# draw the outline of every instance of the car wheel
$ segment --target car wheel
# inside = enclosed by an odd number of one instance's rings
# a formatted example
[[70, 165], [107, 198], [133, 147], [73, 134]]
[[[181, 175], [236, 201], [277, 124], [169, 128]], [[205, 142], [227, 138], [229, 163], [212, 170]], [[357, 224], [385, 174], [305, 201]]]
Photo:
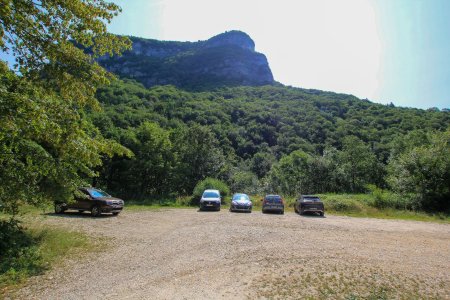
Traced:
[[300, 215], [304, 215], [304, 213], [301, 209], [300, 211]]
[[115, 216], [119, 215], [119, 212], [114, 212], [111, 214]]
[[54, 206], [55, 212], [56, 214], [60, 214], [64, 213], [65, 210], [64, 209], [62, 204], [55, 204], [55, 208]]
[[219, 207], [218, 206], [217, 211], [220, 211], [222, 209]]
[[99, 206], [93, 206], [91, 210], [91, 212], [92, 216], [97, 217], [99, 217], [101, 214], [101, 210]]
[[319, 215], [323, 217], [324, 216], [324, 212], [320, 212]]
[[284, 211], [285, 210], [281, 211], [281, 214], [284, 215]]
[[295, 214], [296, 212], [298, 215], [299, 212], [295, 206], [294, 207]]

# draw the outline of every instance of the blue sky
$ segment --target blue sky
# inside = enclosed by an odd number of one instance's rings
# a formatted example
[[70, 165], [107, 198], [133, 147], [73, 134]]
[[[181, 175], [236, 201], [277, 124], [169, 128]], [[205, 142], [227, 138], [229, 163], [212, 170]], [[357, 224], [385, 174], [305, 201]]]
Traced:
[[247, 0], [132, 0], [115, 0], [124, 10], [108, 27], [114, 33], [166, 40], [192, 41], [203, 40], [227, 30], [237, 29], [247, 32], [256, 43], [256, 50], [266, 55], [276, 80], [288, 85], [347, 93], [379, 103], [393, 103], [398, 106], [426, 108], [433, 107], [450, 108], [450, 1], [444, 0]]
[[[256, 50], [266, 55], [276, 80], [287, 85], [353, 94], [361, 98], [384, 104], [392, 102], [397, 106], [425, 108], [450, 108], [450, 0], [257, 0], [111, 0], [123, 7], [123, 12], [108, 25], [112, 33], [164, 40], [191, 41], [204, 40], [228, 30], [241, 30], [249, 34], [256, 43]], [[9, 58], [0, 52], [0, 60]]]

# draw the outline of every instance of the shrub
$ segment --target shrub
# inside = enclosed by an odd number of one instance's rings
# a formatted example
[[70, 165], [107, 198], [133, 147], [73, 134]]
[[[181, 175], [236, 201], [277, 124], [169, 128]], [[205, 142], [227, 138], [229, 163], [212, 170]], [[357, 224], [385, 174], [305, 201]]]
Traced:
[[230, 180], [231, 181], [230, 186], [232, 191], [235, 192], [243, 192], [249, 194], [256, 194], [260, 191], [258, 190], [259, 186], [259, 182], [257, 177], [254, 173], [246, 171], [242, 171], [234, 174], [232, 176]]
[[14, 219], [7, 221], [0, 221], [0, 287], [5, 284], [17, 283], [29, 276], [39, 274], [44, 270], [42, 259], [37, 246], [37, 242], [20, 226], [18, 221]]
[[205, 189], [215, 189], [219, 190], [223, 199], [230, 194], [230, 190], [227, 184], [217, 179], [211, 178], [206, 178], [205, 180], [199, 181], [195, 187], [193, 192], [192, 199], [193, 204], [197, 204], [199, 201]]
[[327, 210], [343, 212], [358, 212], [362, 211], [362, 204], [358, 201], [354, 199], [348, 198], [343, 198], [338, 196], [338, 197], [329, 198], [327, 197], [322, 197], [323, 202], [324, 200], [325, 209]]

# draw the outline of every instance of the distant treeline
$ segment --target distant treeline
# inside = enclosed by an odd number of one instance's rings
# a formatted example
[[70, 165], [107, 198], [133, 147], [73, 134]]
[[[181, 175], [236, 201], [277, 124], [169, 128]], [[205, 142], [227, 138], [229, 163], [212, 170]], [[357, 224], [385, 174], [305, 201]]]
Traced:
[[224, 88], [209, 92], [190, 93], [168, 85], [147, 89], [135, 81], [125, 80], [98, 90], [97, 97], [105, 110], [89, 112], [89, 116], [105, 138], [114, 140], [132, 151], [135, 156], [105, 158], [95, 183], [126, 199], [145, 199], [181, 195], [190, 195], [198, 182], [207, 177], [217, 178], [228, 184], [232, 190], [250, 193], [276, 192], [288, 195], [333, 192], [362, 193], [374, 187], [390, 190], [401, 207], [418, 209], [422, 208], [442, 210], [449, 208], [450, 190], [450, 112], [433, 109], [425, 110], [377, 104], [348, 95], [278, 86]]

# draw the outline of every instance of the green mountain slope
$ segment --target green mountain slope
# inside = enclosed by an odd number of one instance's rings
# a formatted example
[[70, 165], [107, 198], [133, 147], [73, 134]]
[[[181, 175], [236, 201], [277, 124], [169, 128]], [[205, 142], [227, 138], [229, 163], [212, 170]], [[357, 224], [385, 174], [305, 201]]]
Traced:
[[[233, 186], [242, 181], [256, 189], [278, 185], [273, 180], [280, 177], [273, 174], [286, 158], [299, 151], [305, 155], [307, 161], [318, 168], [307, 172], [327, 172], [322, 181], [309, 188], [310, 193], [363, 191], [366, 184], [373, 184], [383, 187], [387, 187], [386, 176], [389, 159], [407, 148], [402, 141], [411, 134], [415, 144], [427, 143], [427, 134], [436, 131], [445, 131], [450, 125], [450, 113], [446, 111], [429, 111], [376, 104], [349, 95], [279, 86], [243, 87], [230, 87], [208, 92], [188, 92], [172, 86], [159, 86], [148, 89], [135, 81], [125, 80], [99, 90], [98, 97], [105, 111], [91, 114], [94, 122], [106, 137], [114, 139], [131, 149], [137, 156], [132, 160], [114, 159], [106, 164], [102, 180], [112, 191], [120, 186], [118, 192], [129, 196], [132, 190], [133, 197], [143, 197], [155, 194], [166, 194], [169, 190], [160, 189], [161, 185], [147, 182], [149, 189], [144, 188], [137, 194], [133, 193], [140, 189], [134, 185], [147, 175], [142, 173], [156, 165], [162, 166], [158, 176], [169, 182], [167, 186], [175, 187], [175, 193], [190, 193], [196, 182], [207, 176], [222, 178]], [[145, 144], [151, 135], [164, 137], [167, 152], [161, 153], [161, 146]], [[151, 153], [159, 157], [170, 157], [171, 162], [157, 159], [142, 169]], [[352, 158], [360, 154], [359, 161], [371, 160], [361, 165], [353, 165]], [[203, 154], [199, 156], [184, 156], [191, 150]], [[195, 162], [200, 160], [198, 173], [192, 174]], [[308, 178], [318, 177], [309, 173]], [[193, 135], [195, 142], [190, 141]]]

